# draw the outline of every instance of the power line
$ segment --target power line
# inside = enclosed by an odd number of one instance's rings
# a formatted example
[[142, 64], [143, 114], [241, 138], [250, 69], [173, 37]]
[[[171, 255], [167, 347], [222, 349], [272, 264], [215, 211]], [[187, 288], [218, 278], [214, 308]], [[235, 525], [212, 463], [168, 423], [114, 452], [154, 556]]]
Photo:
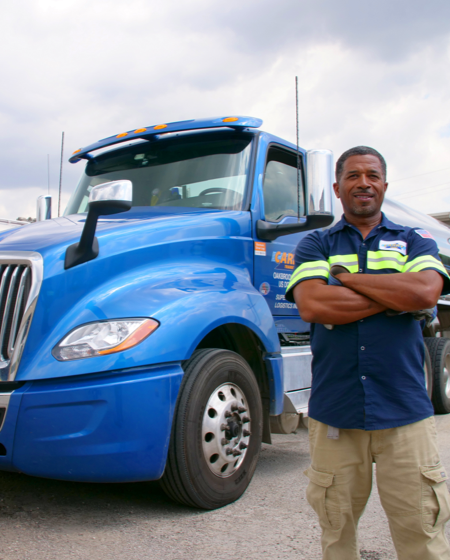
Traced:
[[447, 183], [443, 183], [430, 187], [426, 187], [418, 189], [411, 191], [407, 194], [403, 195], [392, 195], [393, 197], [398, 198], [408, 198], [416, 196], [422, 196], [420, 195], [415, 195], [410, 193], [412, 193], [424, 191], [428, 191], [429, 192], [438, 190], [442, 190], [443, 189], [438, 187], [447, 187], [450, 183], [450, 182], [445, 182]]
[[389, 183], [399, 182], [402, 181], [414, 178], [419, 177], [430, 174], [436, 173], [440, 171], [449, 170], [450, 168], [449, 166], [449, 168], [445, 168], [438, 170], [433, 171], [424, 173], [422, 174], [412, 176], [400, 179], [394, 180], [389, 181]]

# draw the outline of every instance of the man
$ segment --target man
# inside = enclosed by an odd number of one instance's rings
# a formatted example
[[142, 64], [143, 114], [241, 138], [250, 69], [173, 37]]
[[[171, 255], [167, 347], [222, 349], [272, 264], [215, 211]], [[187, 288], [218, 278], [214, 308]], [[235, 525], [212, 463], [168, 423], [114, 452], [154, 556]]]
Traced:
[[450, 292], [450, 280], [439, 258], [436, 243], [425, 230], [400, 226], [389, 221], [380, 210], [386, 189], [386, 164], [381, 154], [371, 148], [360, 146], [347, 151], [337, 160], [334, 192], [343, 204], [344, 216], [332, 229], [312, 232], [300, 242], [296, 250], [296, 269], [287, 288], [286, 298], [296, 303], [302, 318], [311, 323], [312, 369], [313, 375], [309, 414], [311, 465], [305, 473], [310, 479], [307, 491], [307, 499], [318, 515], [322, 531], [323, 560], [352, 560], [360, 558], [357, 542], [357, 525], [370, 495], [372, 483], [372, 463], [376, 463], [376, 475], [381, 502], [386, 513], [399, 560], [450, 560], [450, 549], [444, 533], [444, 524], [450, 517], [450, 500], [446, 484], [448, 478], [439, 458], [432, 406], [426, 394], [423, 369], [424, 351], [418, 310], [435, 307], [440, 294]]

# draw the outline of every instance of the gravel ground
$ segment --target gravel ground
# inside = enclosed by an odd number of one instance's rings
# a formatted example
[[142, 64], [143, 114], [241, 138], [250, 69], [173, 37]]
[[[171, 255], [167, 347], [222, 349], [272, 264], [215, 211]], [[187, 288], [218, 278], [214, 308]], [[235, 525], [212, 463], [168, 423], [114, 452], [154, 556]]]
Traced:
[[[320, 530], [315, 516], [305, 499], [306, 477], [301, 473], [309, 464], [307, 431], [301, 430], [289, 436], [274, 436], [274, 445], [264, 445], [255, 476], [245, 495], [237, 502], [219, 510], [207, 512], [180, 507], [171, 503], [155, 483], [113, 484], [88, 484], [61, 482], [34, 478], [12, 473], [0, 473], [0, 523], [1, 527], [0, 560], [97, 560], [101, 559], [128, 560], [158, 559], [171, 560], [223, 560], [234, 557], [247, 559], [320, 560]], [[360, 546], [364, 560], [396, 560], [390, 539], [387, 522], [375, 488], [360, 525]], [[450, 415], [436, 417], [443, 463], [450, 472]], [[450, 523], [446, 533], [450, 539]]]

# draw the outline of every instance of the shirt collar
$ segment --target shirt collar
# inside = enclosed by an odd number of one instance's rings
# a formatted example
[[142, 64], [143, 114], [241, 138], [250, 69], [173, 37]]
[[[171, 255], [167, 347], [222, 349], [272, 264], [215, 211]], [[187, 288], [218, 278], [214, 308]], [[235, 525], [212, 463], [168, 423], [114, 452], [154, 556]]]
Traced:
[[[405, 231], [405, 228], [403, 226], [394, 223], [387, 218], [382, 211], [382, 219], [379, 225], [374, 229], [379, 229], [384, 228], [388, 230], [399, 231]], [[351, 228], [355, 228], [346, 220], [345, 215], [342, 215], [341, 219], [329, 230], [329, 233], [332, 234], [336, 233], [342, 230], [347, 226]]]

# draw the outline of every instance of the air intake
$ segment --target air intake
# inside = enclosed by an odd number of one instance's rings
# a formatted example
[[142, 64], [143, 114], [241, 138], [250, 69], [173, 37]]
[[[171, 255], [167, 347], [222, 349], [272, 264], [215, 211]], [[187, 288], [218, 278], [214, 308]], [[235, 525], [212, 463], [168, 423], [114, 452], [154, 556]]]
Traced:
[[0, 266], [0, 318], [1, 322], [0, 331], [0, 361], [8, 361], [11, 359], [14, 349], [19, 327], [21, 323], [30, 291], [32, 278], [31, 267], [24, 265], [4, 264]]

